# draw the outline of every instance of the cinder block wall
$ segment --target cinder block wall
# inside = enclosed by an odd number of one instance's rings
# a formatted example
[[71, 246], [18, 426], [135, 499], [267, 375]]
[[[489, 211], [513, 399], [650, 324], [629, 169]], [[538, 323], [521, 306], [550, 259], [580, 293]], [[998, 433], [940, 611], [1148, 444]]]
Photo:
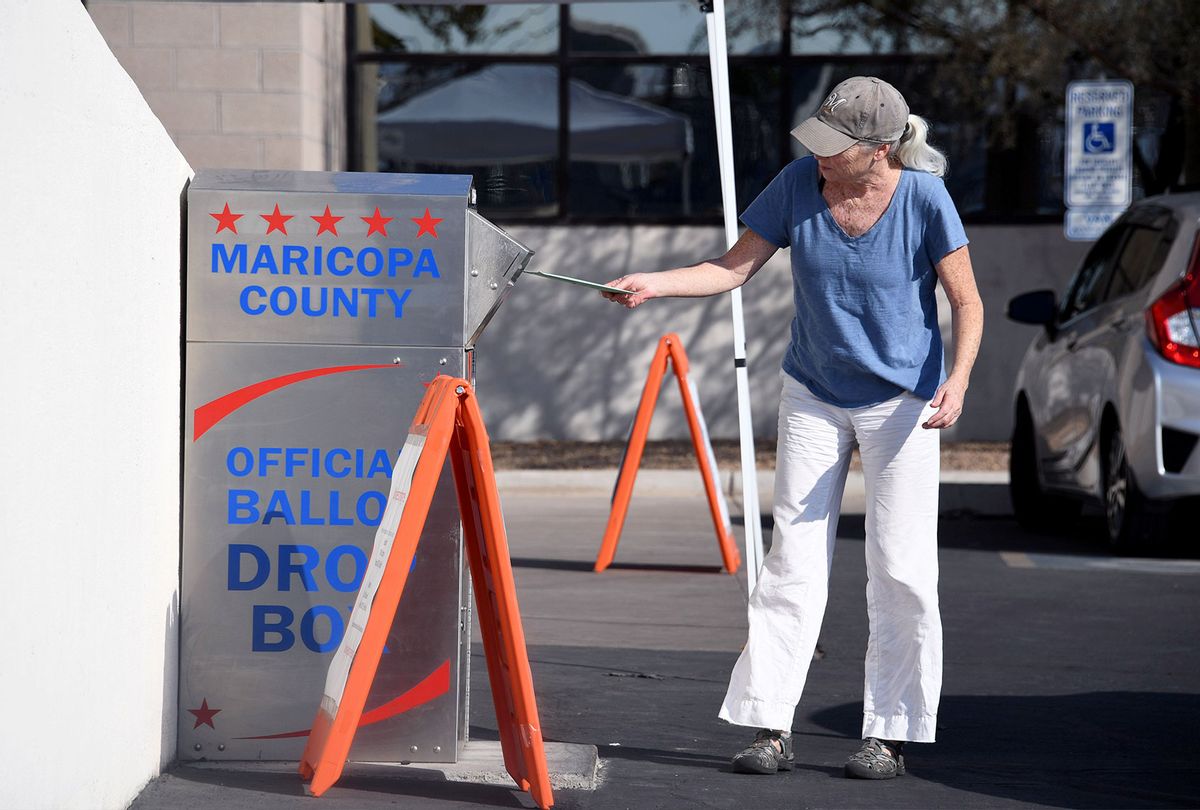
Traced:
[[4, 394], [0, 399], [0, 530], [4, 554], [0, 572], [0, 624], [6, 632], [0, 686], [5, 703], [0, 741], [0, 808], [65, 810], [125, 807], [174, 755], [176, 729], [179, 533], [180, 288], [181, 200], [191, 170], [98, 34], [78, 0], [5, 0], [0, 28], [0, 75], [19, 78], [0, 83], [0, 108], [10, 123], [0, 135], [4, 164], [0, 212], [6, 235], [0, 298], [0, 358]]
[[345, 164], [344, 62], [345, 8], [342, 4], [280, 3], [129, 2], [122, 0], [90, 0], [87, 7], [99, 31], [145, 96], [147, 102], [193, 167], [319, 170], [341, 170]]

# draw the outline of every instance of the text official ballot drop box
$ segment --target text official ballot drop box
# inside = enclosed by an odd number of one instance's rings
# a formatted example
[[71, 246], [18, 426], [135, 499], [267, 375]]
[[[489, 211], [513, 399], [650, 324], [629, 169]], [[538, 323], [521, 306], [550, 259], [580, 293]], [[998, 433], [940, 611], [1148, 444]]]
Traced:
[[[187, 191], [186, 377], [179, 729], [179, 759], [300, 759], [329, 663], [345, 631], [387, 498], [391, 472], [427, 383], [440, 373], [470, 379], [474, 343], [532, 254], [474, 211], [470, 176], [201, 170]], [[351, 753], [356, 760], [454, 762], [467, 725], [470, 597], [453, 479], [446, 466]]]

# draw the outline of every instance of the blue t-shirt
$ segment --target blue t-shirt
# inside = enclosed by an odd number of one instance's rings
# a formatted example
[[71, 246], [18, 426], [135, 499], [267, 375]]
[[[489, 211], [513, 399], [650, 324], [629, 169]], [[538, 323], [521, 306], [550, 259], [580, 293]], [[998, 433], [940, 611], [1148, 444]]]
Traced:
[[781, 248], [790, 247], [796, 312], [791, 328], [791, 341], [782, 363], [784, 371], [808, 387], [817, 398], [847, 409], [876, 404], [908, 391], [922, 398], [931, 398], [944, 380], [943, 346], [937, 318], [935, 265], [949, 253], [968, 243], [961, 221], [941, 179], [923, 171], [904, 170], [888, 208], [870, 230], [858, 237], [848, 236], [835, 221], [819, 188], [820, 173], [815, 160], [808, 157], [790, 163], [743, 213], [741, 220], [761, 237]]

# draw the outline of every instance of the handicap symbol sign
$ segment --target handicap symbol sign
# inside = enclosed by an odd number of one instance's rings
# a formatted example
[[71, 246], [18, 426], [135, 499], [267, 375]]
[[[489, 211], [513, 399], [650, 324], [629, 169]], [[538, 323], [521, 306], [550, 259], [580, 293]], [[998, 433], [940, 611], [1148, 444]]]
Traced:
[[1083, 144], [1084, 152], [1090, 154], [1101, 154], [1115, 152], [1115, 123], [1111, 121], [1084, 121], [1083, 126]]
[[1132, 137], [1133, 85], [1125, 80], [1075, 81], [1068, 85], [1065, 102], [1063, 197], [1067, 208], [1127, 207], [1132, 199]]

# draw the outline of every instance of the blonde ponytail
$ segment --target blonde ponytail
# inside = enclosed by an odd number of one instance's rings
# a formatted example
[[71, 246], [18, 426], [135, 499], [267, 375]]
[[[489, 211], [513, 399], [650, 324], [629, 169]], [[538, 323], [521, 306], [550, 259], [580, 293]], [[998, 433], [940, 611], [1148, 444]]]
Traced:
[[945, 155], [927, 142], [929, 126], [928, 122], [920, 116], [909, 114], [905, 133], [893, 146], [892, 153], [904, 167], [929, 173], [941, 178], [946, 172], [949, 164]]

